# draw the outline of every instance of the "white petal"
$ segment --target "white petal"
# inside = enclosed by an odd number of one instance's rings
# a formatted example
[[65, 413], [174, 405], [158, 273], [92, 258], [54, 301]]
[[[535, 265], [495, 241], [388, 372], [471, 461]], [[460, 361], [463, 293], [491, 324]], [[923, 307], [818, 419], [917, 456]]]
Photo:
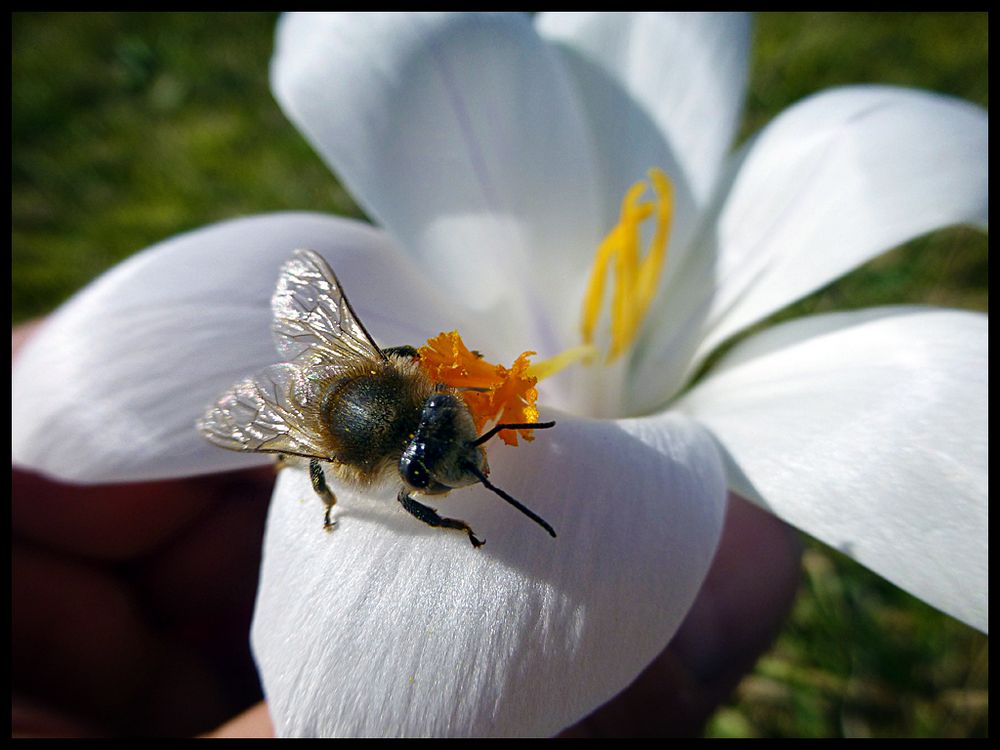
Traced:
[[551, 735], [582, 717], [625, 687], [666, 646], [693, 601], [714, 554], [725, 509], [724, 476], [710, 437], [696, 424], [676, 414], [624, 423], [581, 420], [556, 414], [558, 425], [517, 450], [491, 445], [492, 479], [552, 524], [558, 535], [554, 540], [530, 520], [479, 486], [431, 502], [441, 513], [466, 520], [487, 545], [474, 550], [463, 533], [430, 528], [405, 513], [394, 500], [395, 488], [369, 498], [341, 492], [335, 516], [339, 523], [330, 535], [322, 531], [322, 506], [301, 469], [283, 470], [271, 506], [252, 640], [270, 710], [280, 736], [437, 736]]
[[626, 187], [653, 166], [664, 168], [691, 193], [697, 206], [705, 204], [739, 124], [747, 78], [750, 41], [750, 19], [744, 14], [712, 13], [613, 13], [545, 13], [536, 20], [540, 34], [561, 44], [581, 87], [592, 123], [603, 178], [609, 181], [605, 209], [615, 211]]
[[893, 308], [803, 318], [745, 340], [677, 405], [709, 426], [732, 460], [730, 486], [782, 518], [835, 547], [942, 610], [984, 631], [988, 628], [988, 449], [987, 317], [980, 314], [919, 308]]
[[177, 476], [250, 466], [266, 457], [234, 453], [211, 446], [194, 431], [195, 420], [237, 380], [279, 360], [272, 337], [270, 301], [281, 265], [296, 247], [311, 247], [324, 255], [340, 276], [361, 319], [384, 346], [418, 342], [456, 322], [436, 305], [434, 288], [392, 248], [387, 236], [365, 225], [331, 217], [292, 213], [269, 215], [226, 222], [168, 240], [129, 259], [91, 284], [53, 315], [16, 360], [12, 374], [12, 462], [62, 479], [86, 482], [121, 481]]
[[811, 98], [784, 114], [763, 133], [746, 157], [719, 220], [718, 290], [713, 312], [725, 311], [702, 347], [703, 352], [730, 335], [807, 294], [884, 251], [934, 229], [962, 223], [986, 225], [988, 218], [988, 114], [971, 103], [924, 92], [873, 86], [842, 89]]
[[811, 97], [783, 113], [748, 147], [741, 164], [735, 165], [734, 181], [714, 227], [688, 258], [688, 262], [651, 318], [657, 320], [646, 355], [636, 374], [638, 408], [652, 408], [668, 399], [716, 346], [735, 333], [826, 284], [873, 257], [923, 233], [952, 224], [985, 224], [988, 210], [988, 118], [985, 111], [969, 103], [920, 91], [877, 86], [861, 86], [833, 90]]
[[575, 312], [589, 259], [600, 237], [592, 162], [580, 112], [559, 57], [537, 35], [529, 20], [520, 14], [309, 14], [286, 16], [279, 27], [272, 73], [273, 90], [288, 115], [312, 142], [370, 216], [421, 262], [437, 269], [437, 281], [445, 295], [468, 308], [505, 313], [521, 331], [536, 327], [529, 345], [541, 351], [562, 349], [571, 330], [567, 304]]

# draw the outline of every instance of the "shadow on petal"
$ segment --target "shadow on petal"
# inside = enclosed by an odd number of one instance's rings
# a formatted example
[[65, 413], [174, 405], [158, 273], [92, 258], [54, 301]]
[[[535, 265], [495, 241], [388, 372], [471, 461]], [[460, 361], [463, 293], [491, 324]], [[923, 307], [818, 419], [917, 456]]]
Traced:
[[282, 471], [270, 516], [253, 642], [278, 732], [285, 735], [552, 735], [622, 690], [665, 647], [692, 603], [711, 562], [724, 516], [725, 485], [714, 447], [698, 425], [675, 415], [619, 423], [592, 421], [557, 415], [558, 427], [519, 450], [492, 449], [493, 479], [552, 524], [560, 536], [554, 539], [483, 488], [458, 492], [435, 507], [467, 521], [488, 544], [473, 550], [464, 535], [425, 528], [394, 506], [392, 492], [374, 499], [342, 494], [343, 520], [331, 535], [322, 533], [320, 505], [302, 471]]

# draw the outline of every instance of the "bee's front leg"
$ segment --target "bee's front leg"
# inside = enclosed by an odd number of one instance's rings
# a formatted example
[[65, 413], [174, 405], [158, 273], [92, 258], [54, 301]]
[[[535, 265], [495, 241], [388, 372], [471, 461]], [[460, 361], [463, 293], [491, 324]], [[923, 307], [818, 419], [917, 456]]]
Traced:
[[326, 507], [324, 517], [324, 530], [328, 532], [332, 529], [335, 523], [331, 518], [331, 511], [336, 503], [336, 499], [335, 495], [328, 485], [320, 462], [316, 459], [311, 459], [309, 465], [309, 471], [311, 483], [314, 490], [324, 503]]
[[410, 495], [405, 488], [400, 490], [397, 499], [404, 509], [418, 519], [434, 527], [447, 528], [465, 531], [474, 547], [480, 547], [486, 542], [477, 538], [471, 528], [463, 521], [457, 519], [442, 517], [433, 509], [419, 502]]

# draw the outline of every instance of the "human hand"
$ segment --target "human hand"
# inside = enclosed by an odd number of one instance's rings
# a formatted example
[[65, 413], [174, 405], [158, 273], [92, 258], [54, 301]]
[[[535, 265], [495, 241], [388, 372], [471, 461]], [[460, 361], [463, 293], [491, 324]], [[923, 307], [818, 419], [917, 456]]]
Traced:
[[158, 483], [87, 487], [59, 484], [16, 469], [12, 473], [13, 576], [12, 619], [13, 733], [17, 736], [187, 735], [207, 731], [261, 698], [248, 644], [265, 514], [273, 472], [259, 471]]
[[[274, 473], [269, 469], [154, 483], [81, 487], [53, 482], [15, 468], [12, 472], [13, 624], [13, 732], [15, 736], [184, 735], [209, 732], [210, 736], [271, 736], [274, 731], [261, 698], [248, 642], [266, 510]], [[774, 638], [791, 605], [798, 580], [799, 547], [795, 531], [745, 501], [733, 497], [717, 557], [695, 605], [669, 647], [620, 695], [566, 732], [562, 736], [694, 736]], [[30, 328], [12, 332], [12, 355], [30, 332]]]

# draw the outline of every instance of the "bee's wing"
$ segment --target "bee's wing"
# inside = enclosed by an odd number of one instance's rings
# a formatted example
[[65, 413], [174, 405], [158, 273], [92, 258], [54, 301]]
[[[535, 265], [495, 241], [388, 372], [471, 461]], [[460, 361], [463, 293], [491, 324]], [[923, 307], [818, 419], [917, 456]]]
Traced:
[[273, 329], [279, 353], [288, 361], [297, 360], [315, 364], [345, 365], [360, 359], [382, 361], [385, 357], [354, 313], [335, 275], [321, 256], [310, 250], [298, 249], [282, 268], [275, 293], [272, 299]]
[[258, 452], [270, 452], [331, 460], [335, 458], [330, 445], [323, 439], [319, 411], [324, 383], [329, 382], [330, 368], [310, 368], [292, 363], [271, 366], [239, 382], [223, 395], [197, 423], [199, 431], [212, 443], [231, 450]]

